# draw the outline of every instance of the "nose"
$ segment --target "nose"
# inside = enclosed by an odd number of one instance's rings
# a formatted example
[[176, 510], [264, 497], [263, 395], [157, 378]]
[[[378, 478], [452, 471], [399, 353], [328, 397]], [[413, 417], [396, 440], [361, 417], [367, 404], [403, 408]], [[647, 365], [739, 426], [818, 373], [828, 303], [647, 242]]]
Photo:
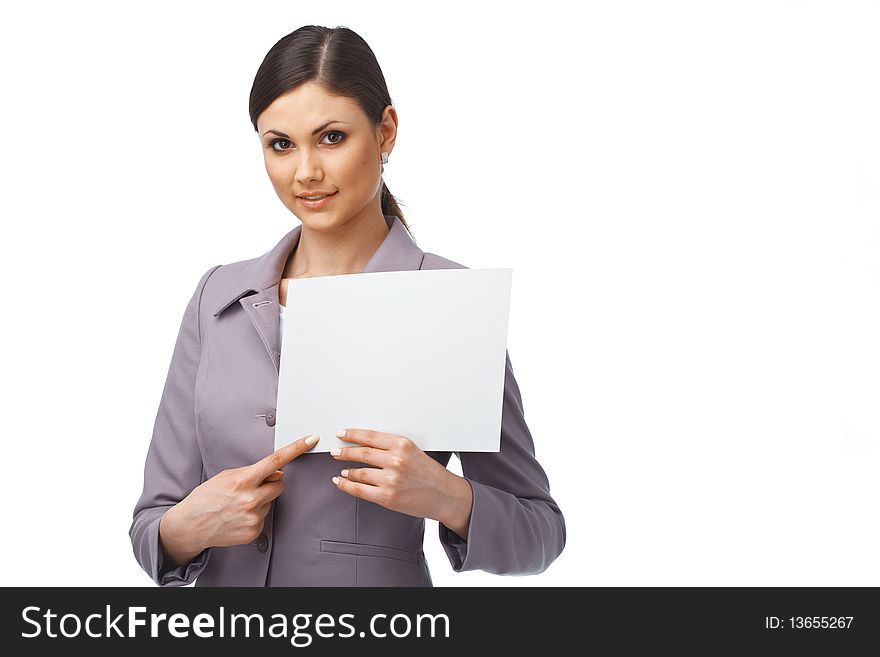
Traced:
[[319, 157], [316, 153], [300, 150], [298, 154], [299, 158], [296, 169], [296, 181], [302, 187], [307, 187], [312, 180], [322, 180], [322, 174]]

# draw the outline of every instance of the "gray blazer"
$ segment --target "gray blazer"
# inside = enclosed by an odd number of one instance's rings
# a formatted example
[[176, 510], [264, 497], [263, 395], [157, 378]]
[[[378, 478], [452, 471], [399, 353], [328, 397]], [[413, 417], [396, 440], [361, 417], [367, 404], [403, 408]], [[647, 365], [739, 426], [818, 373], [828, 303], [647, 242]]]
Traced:
[[[135, 507], [129, 532], [136, 560], [159, 586], [182, 586], [196, 580], [196, 586], [433, 586], [423, 550], [424, 520], [362, 500], [337, 489], [330, 481], [344, 466], [361, 467], [361, 463], [341, 462], [325, 453], [306, 453], [286, 465], [285, 490], [272, 504], [261, 535], [252, 544], [207, 548], [185, 566], [166, 567], [157, 534], [162, 515], [204, 481], [225, 469], [251, 464], [274, 451], [274, 424], [280, 357], [278, 290], [283, 268], [301, 233], [300, 225], [285, 235], [273, 249], [258, 258], [211, 267], [201, 278], [185, 310], [163, 390], [146, 459], [143, 490]], [[503, 397], [500, 452], [456, 453], [474, 494], [467, 542], [439, 523], [439, 538], [454, 571], [475, 570], [511, 575], [537, 574], [545, 570], [564, 549], [566, 533], [563, 515], [550, 494], [548, 478], [537, 460], [508, 352]], [[386, 216], [390, 231], [363, 271], [372, 272], [466, 267], [418, 248], [396, 216]], [[428, 452], [430, 456], [446, 467], [451, 452]]]

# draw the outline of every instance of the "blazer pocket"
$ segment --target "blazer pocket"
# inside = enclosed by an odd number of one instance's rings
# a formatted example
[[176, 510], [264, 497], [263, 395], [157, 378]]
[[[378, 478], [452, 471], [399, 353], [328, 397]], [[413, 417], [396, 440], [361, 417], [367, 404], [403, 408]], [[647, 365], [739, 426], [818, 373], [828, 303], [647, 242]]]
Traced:
[[321, 540], [320, 546], [322, 552], [327, 552], [353, 555], [378, 557], [395, 559], [415, 563], [419, 563], [419, 555], [412, 551], [384, 546], [360, 543], [326, 540]]

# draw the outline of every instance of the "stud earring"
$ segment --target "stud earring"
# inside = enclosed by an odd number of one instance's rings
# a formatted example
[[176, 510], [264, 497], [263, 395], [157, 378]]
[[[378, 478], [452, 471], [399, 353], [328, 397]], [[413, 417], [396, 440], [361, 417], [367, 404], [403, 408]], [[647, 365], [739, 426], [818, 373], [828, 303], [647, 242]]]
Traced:
[[387, 164], [388, 162], [388, 155], [390, 155], [386, 152], [382, 152], [381, 155], [381, 160], [382, 164]]

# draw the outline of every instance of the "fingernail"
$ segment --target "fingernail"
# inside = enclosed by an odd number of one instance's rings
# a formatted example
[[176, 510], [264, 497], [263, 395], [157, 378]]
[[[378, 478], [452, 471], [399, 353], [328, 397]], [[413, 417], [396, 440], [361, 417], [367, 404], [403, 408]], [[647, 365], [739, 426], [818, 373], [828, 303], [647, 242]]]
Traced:
[[338, 481], [339, 481], [338, 477], [334, 476], [333, 478], [332, 476], [332, 482], [336, 485], [338, 485]]
[[341, 471], [341, 475], [344, 477], [348, 477], [349, 471], [348, 469], [344, 469]]
[[341, 455], [341, 448], [334, 448], [330, 450], [330, 454], [333, 456], [337, 456]]
[[311, 435], [306, 438], [304, 442], [308, 445], [311, 446], [315, 445], [319, 440], [319, 437], [316, 435]]
[[339, 431], [336, 434], [337, 437], [341, 438], [345, 437], [346, 433], [346, 430], [344, 429]]

